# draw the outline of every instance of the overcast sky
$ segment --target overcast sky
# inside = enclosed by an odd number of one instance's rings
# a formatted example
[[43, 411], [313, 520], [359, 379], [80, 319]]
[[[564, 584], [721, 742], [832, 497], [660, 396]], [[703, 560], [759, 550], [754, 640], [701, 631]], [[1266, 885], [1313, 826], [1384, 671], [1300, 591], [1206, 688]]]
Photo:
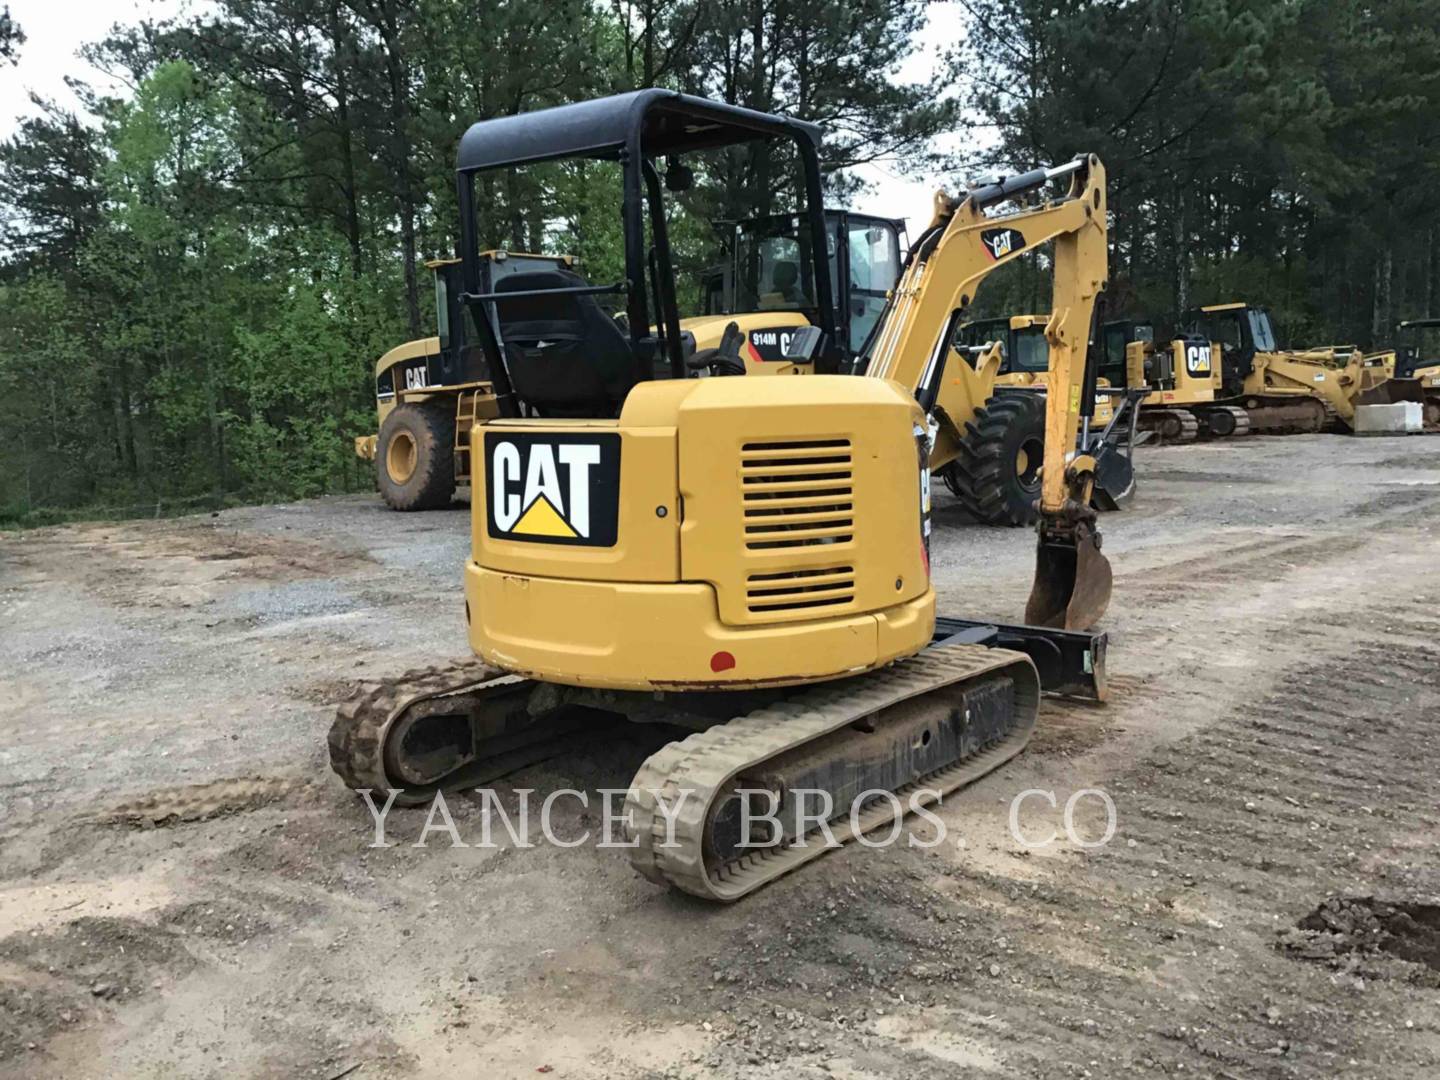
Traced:
[[[18, 66], [0, 66], [0, 137], [11, 135], [21, 118], [35, 111], [28, 98], [31, 91], [73, 107], [78, 104], [63, 80], [69, 75], [97, 86], [110, 87], [104, 76], [75, 55], [83, 44], [101, 39], [113, 24], [170, 17], [207, 8], [207, 0], [0, 0], [0, 6], [7, 6], [27, 36]], [[882, 163], [856, 170], [873, 188], [856, 200], [855, 210], [908, 218], [912, 234], [929, 222], [935, 178], [900, 175], [894, 165]], [[964, 28], [964, 12], [960, 3], [932, 0], [927, 6], [929, 23], [919, 36], [920, 47], [901, 69], [900, 78], [907, 81], [925, 77], [933, 68], [945, 44], [956, 40]], [[947, 185], [953, 192], [962, 178], [954, 178]]]

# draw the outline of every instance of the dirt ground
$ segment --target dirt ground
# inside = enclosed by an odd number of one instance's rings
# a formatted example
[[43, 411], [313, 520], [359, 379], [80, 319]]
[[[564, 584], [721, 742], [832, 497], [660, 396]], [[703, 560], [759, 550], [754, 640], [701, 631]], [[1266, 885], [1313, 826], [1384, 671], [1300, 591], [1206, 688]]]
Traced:
[[[1137, 504], [1103, 521], [1117, 584], [1107, 624], [1113, 701], [1102, 707], [1047, 700], [1035, 741], [1019, 759], [944, 804], [945, 844], [837, 851], [741, 903], [719, 909], [644, 883], [619, 852], [590, 846], [413, 847], [424, 817], [396, 810], [385, 849], [374, 849], [370, 813], [329, 774], [323, 742], [335, 704], [359, 680], [465, 656], [459, 576], [467, 542], [465, 509], [406, 517], [362, 496], [162, 521], [78, 526], [0, 535], [0, 1069], [3, 1077], [790, 1077], [1434, 1077], [1440, 1074], [1440, 914], [1440, 784], [1440, 440], [1309, 436], [1142, 450]], [[1029, 533], [972, 526], [940, 495], [933, 564], [945, 611], [1018, 622], [1032, 567]], [[496, 786], [512, 809], [519, 790], [621, 788], [663, 734], [638, 726], [605, 743], [583, 741]], [[1112, 797], [1116, 829], [1108, 845], [1084, 849], [1062, 833], [1065, 800], [1090, 787]], [[1027, 797], [1018, 820], [1028, 838], [1059, 831], [1056, 843], [1029, 851], [1009, 833], [1011, 800], [1031, 788], [1056, 795]], [[1087, 795], [1074, 815], [1078, 840], [1098, 840], [1107, 824], [1100, 798]], [[461, 796], [450, 803], [461, 837], [478, 839], [479, 803]], [[566, 840], [597, 824], [568, 799], [556, 832]]]

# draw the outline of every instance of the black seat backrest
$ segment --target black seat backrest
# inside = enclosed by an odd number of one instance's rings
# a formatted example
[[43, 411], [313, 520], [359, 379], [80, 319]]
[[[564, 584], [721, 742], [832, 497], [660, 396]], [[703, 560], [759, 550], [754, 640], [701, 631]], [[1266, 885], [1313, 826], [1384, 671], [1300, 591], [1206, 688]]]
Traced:
[[[542, 415], [568, 417], [611, 417], [617, 415], [630, 389], [639, 381], [640, 366], [624, 333], [616, 321], [601, 308], [593, 295], [556, 294], [496, 299], [499, 328], [514, 389], [522, 401]], [[562, 269], [509, 274], [495, 284], [496, 294], [583, 287], [588, 283], [579, 275]]]

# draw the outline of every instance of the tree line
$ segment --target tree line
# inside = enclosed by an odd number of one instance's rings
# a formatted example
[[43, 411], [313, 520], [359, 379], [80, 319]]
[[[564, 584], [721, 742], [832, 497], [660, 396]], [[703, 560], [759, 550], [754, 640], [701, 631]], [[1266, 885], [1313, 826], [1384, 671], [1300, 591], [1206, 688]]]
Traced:
[[[369, 486], [369, 471], [352, 456], [351, 436], [373, 430], [372, 362], [383, 350], [433, 327], [424, 261], [454, 250], [453, 148], [470, 122], [646, 86], [664, 86], [822, 124], [827, 187], [835, 204], [854, 197], [861, 163], [964, 179], [1093, 151], [1108, 164], [1113, 212], [1110, 311], [1167, 315], [1194, 303], [1236, 298], [1268, 303], [1291, 332], [1308, 340], [1383, 341], [1394, 319], [1436, 308], [1440, 188], [1433, 182], [1440, 148], [1440, 0], [1101, 0], [964, 0], [967, 28], [929, 77], [906, 82], [896, 72], [920, 45], [928, 5], [916, 0], [220, 0], [198, 18], [117, 29], [84, 49], [85, 59], [129, 90], [109, 95], [77, 83], [78, 110], [42, 100], [0, 151], [0, 522], [314, 495]], [[621, 276], [617, 189], [597, 168], [579, 165], [484, 177], [479, 227], [486, 244], [576, 253], [598, 281]], [[705, 219], [736, 218], [771, 208], [776, 169], [764, 154], [745, 154], [703, 174], [672, 234], [682, 275], [692, 279], [716, 254]], [[1044, 304], [1041, 272], [1018, 266], [980, 296], [992, 312]], [[24, 32], [0, 15], [0, 63], [25, 50]]]

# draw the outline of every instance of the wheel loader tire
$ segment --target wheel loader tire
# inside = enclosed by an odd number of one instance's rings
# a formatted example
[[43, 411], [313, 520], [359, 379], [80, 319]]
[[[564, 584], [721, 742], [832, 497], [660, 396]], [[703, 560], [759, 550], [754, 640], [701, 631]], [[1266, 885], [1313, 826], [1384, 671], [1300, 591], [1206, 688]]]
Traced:
[[1042, 463], [1045, 419], [1044, 398], [1038, 393], [995, 395], [966, 423], [957, 458], [947, 467], [946, 482], [970, 515], [985, 524], [1016, 526], [1032, 524], [1037, 518], [1036, 504], [1040, 494], [1039, 471]]
[[450, 400], [420, 403], [404, 403], [394, 408], [386, 418], [380, 429], [376, 459], [378, 486], [385, 502], [394, 511], [414, 511], [446, 508], [450, 505], [455, 488], [454, 443], [455, 436], [454, 403]]

